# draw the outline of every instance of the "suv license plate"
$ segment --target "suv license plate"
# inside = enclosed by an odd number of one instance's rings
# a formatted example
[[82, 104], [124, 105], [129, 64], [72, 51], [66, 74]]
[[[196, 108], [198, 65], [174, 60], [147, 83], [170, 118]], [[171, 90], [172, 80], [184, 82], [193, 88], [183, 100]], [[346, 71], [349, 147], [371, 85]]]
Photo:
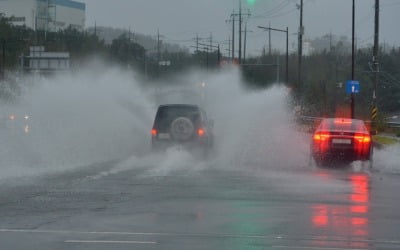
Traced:
[[170, 139], [170, 134], [166, 133], [159, 133], [158, 138], [159, 139], [166, 140]]
[[351, 140], [349, 139], [334, 139], [333, 138], [332, 143], [337, 144], [351, 144]]

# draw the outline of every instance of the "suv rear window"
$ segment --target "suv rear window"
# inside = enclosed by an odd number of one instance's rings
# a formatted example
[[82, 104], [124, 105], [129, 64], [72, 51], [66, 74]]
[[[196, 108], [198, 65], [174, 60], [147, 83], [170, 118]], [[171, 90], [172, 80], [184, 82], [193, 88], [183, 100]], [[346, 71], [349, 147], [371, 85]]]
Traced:
[[176, 118], [181, 117], [185, 117], [190, 119], [194, 124], [197, 127], [200, 121], [200, 112], [198, 107], [194, 106], [160, 106], [157, 112], [154, 125], [154, 128], [161, 131], [166, 130], [168, 130], [170, 125]]

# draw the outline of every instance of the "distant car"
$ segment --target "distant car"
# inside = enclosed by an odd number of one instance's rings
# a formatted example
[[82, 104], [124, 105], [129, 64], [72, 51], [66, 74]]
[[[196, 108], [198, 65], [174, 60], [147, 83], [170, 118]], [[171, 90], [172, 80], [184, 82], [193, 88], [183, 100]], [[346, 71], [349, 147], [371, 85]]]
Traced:
[[367, 161], [372, 165], [373, 147], [371, 134], [362, 120], [342, 118], [324, 118], [313, 134], [311, 145], [311, 160], [314, 160], [318, 166], [322, 166], [334, 161], [345, 161], [349, 162], [358, 160], [363, 161]]
[[26, 134], [25, 135], [30, 133], [30, 121], [31, 119], [29, 115], [24, 115], [12, 113], [7, 116], [9, 117], [4, 117], [4, 116], [0, 118], [0, 128], [5, 128], [9, 130], [13, 135], [24, 134]]
[[173, 104], [169, 105], [159, 105], [155, 118], [153, 127], [151, 132], [152, 136], [152, 148], [155, 150], [165, 149], [167, 147], [177, 145], [185, 147], [187, 149], [202, 149], [202, 151], [206, 153], [213, 145], [213, 134], [212, 130], [213, 126], [213, 122], [207, 118], [206, 112], [197, 105], [177, 104]]

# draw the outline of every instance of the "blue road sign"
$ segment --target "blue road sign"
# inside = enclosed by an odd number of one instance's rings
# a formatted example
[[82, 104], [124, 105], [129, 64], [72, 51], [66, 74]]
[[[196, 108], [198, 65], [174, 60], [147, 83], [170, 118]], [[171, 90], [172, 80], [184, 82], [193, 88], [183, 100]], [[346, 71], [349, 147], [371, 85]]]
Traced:
[[357, 81], [352, 80], [348, 80], [346, 83], [346, 93], [349, 94], [356, 94], [360, 92], [360, 83]]

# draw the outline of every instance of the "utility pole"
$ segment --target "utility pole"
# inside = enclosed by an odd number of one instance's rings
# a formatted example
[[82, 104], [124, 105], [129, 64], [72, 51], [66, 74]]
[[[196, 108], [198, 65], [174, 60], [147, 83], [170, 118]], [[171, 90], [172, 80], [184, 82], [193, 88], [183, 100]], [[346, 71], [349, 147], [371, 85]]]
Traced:
[[246, 51], [247, 35], [247, 21], [245, 24], [245, 29], [244, 44], [244, 51], [243, 62], [245, 65], [246, 61]]
[[207, 46], [206, 49], [206, 68], [208, 72], [209, 64], [209, 50]]
[[206, 52], [206, 64], [207, 70], [209, 67], [209, 53], [215, 51], [212, 49], [217, 49], [217, 60], [218, 66], [220, 63], [220, 59], [221, 61], [220, 54], [220, 45], [218, 44], [217, 46], [212, 44], [212, 36], [210, 36], [209, 39], [210, 39], [210, 43], [199, 43], [199, 46], [200, 44], [202, 50]]
[[302, 57], [303, 51], [302, 53], [303, 45], [303, 36], [304, 32], [303, 21], [303, 0], [300, 0], [300, 24], [298, 36], [298, 87], [301, 87], [302, 83]]
[[235, 56], [235, 15], [234, 10], [231, 16], [232, 18], [232, 63], [234, 62]]
[[[352, 0], [352, 59], [351, 76], [351, 80], [355, 80], [355, 57], [355, 0]], [[350, 115], [352, 119], [355, 117], [354, 110], [355, 112], [355, 98], [354, 93], [351, 93], [350, 108]]]
[[209, 48], [207, 48], [207, 69], [208, 71], [208, 66], [209, 62], [208, 64], [209, 58], [208, 60], [209, 56], [209, 53], [212, 52], [212, 45], [213, 47], [212, 42], [212, 33], [210, 33], [209, 42]]
[[280, 66], [279, 55], [277, 55], [276, 62], [276, 82], [279, 83], [280, 83]]
[[272, 54], [272, 47], [271, 38], [272, 40], [271, 35], [271, 28], [270, 30], [271, 26], [271, 24], [269, 21], [269, 28], [268, 32], [269, 36], [268, 34], [269, 40], [269, 49], [268, 53], [269, 51], [269, 56], [273, 55]]
[[231, 57], [231, 39], [232, 38], [228, 37], [228, 56]]
[[210, 39], [209, 37], [210, 43], [210, 48], [214, 47], [213, 46], [213, 37], [211, 32], [210, 35]]
[[49, 11], [50, 13], [50, 0], [47, 0], [46, 14], [45, 21], [45, 30], [44, 34], [45, 38], [45, 41], [47, 41], [47, 36], [49, 24], [50, 15]]
[[144, 64], [145, 78], [148, 79], [148, 72], [147, 57], [147, 51], [148, 50], [144, 49]]
[[239, 65], [241, 64], [242, 56], [242, 11], [241, 0], [239, 0], [239, 55], [238, 59], [239, 61]]
[[374, 122], [376, 121], [378, 111], [377, 106], [377, 95], [376, 95], [378, 83], [379, 83], [379, 73], [380, 69], [379, 64], [379, 16], [380, 2], [379, 0], [375, 0], [375, 17], [374, 38], [373, 59], [374, 80], [373, 99], [371, 114], [371, 121]]
[[198, 52], [199, 48], [199, 37], [197, 33], [196, 35], [196, 52]]
[[220, 46], [218, 43], [217, 50], [217, 54], [218, 52], [217, 57], [218, 66], [222, 65], [220, 64], [221, 62], [221, 55], [220, 50]]
[[289, 51], [288, 53], [289, 45], [289, 38], [288, 40], [289, 34], [288, 28], [287, 26], [285, 30], [279, 29], [277, 29], [269, 27], [258, 26], [258, 28], [269, 31], [276, 31], [286, 33], [286, 81], [288, 84], [289, 80], [289, 75], [288, 71], [289, 65]]
[[0, 78], [1, 80], [5, 79], [5, 75], [6, 59], [6, 40], [3, 38], [1, 42], [2, 46], [2, 56], [1, 73]]
[[239, 0], [239, 13], [235, 13], [233, 9], [233, 13], [231, 14], [232, 28], [232, 61], [234, 61], [235, 57], [235, 17], [237, 16], [239, 17], [238, 21], [239, 23], [238, 27], [239, 31], [239, 35], [238, 41], [239, 39], [238, 60], [240, 65], [242, 58], [242, 30], [243, 16], [250, 16], [250, 12], [243, 14], [242, 11], [241, 0]]
[[289, 31], [287, 26], [286, 28], [286, 82], [288, 85], [289, 81]]
[[161, 58], [160, 53], [160, 35], [159, 30], [158, 28], [157, 35], [157, 60], [158, 60], [157, 64], [159, 64]]

